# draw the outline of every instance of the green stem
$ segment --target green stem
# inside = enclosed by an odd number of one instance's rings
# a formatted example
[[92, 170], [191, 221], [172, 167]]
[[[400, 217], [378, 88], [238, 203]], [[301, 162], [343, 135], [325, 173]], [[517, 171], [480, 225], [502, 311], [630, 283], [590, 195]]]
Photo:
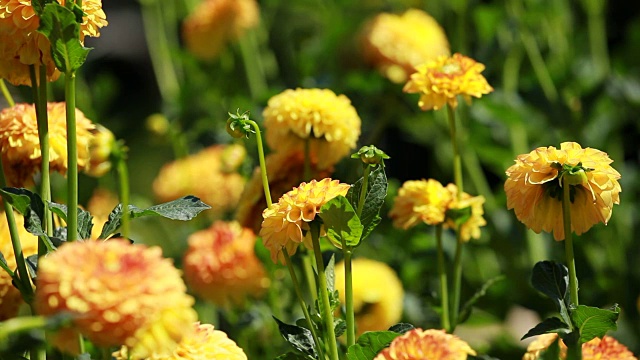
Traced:
[[363, 181], [362, 185], [358, 202], [358, 206], [356, 210], [356, 213], [358, 217], [362, 217], [361, 216], [366, 198], [366, 196], [368, 189], [368, 179], [371, 169], [371, 165], [367, 164], [364, 170], [363, 177]]
[[449, 333], [452, 331], [451, 326], [449, 308], [450, 307], [448, 295], [448, 282], [445, 264], [444, 254], [442, 242], [442, 224], [438, 224], [436, 228], [437, 255], [438, 259], [438, 269], [440, 285], [441, 306], [442, 308], [441, 325], [443, 329]]
[[339, 360], [336, 338], [335, 334], [333, 313], [331, 308], [327, 286], [327, 282], [322, 254], [319, 241], [320, 233], [320, 224], [314, 221], [310, 223], [310, 229], [313, 247], [318, 273], [318, 277], [320, 300], [322, 307], [322, 316], [323, 320], [330, 352], [330, 360]]
[[460, 303], [461, 293], [462, 271], [462, 257], [463, 245], [464, 245], [460, 231], [459, 226], [456, 226], [456, 249], [454, 257], [453, 279], [454, 283], [453, 284], [454, 288], [453, 297], [452, 316], [451, 317], [451, 331], [454, 331], [458, 323], [458, 319]]
[[264, 71], [260, 58], [259, 50], [254, 37], [254, 30], [250, 30], [239, 39], [239, 44], [251, 95], [252, 99], [258, 99], [267, 89]]
[[313, 264], [313, 256], [311, 252], [304, 249], [303, 252], [302, 259], [303, 265], [302, 263], [303, 270], [307, 284], [308, 285], [312, 300], [314, 303], [318, 297], [317, 289], [317, 285], [315, 280]]
[[577, 341], [571, 344], [567, 344], [567, 360], [581, 360], [582, 358], [582, 347]]
[[4, 342], [12, 334], [45, 327], [47, 322], [46, 318], [41, 316], [23, 316], [7, 320], [0, 323], [0, 340]]
[[569, 269], [569, 276], [570, 298], [572, 305], [579, 306], [578, 297], [578, 282], [576, 273], [575, 260], [573, 248], [571, 223], [570, 206], [570, 185], [567, 177], [564, 177], [563, 182], [563, 199], [562, 203], [564, 231], [565, 235], [565, 248], [567, 264]]
[[321, 344], [317, 335], [313, 322], [309, 313], [303, 297], [300, 285], [297, 279], [296, 273], [289, 255], [286, 249], [283, 246], [282, 250], [285, 260], [285, 262], [289, 271], [300, 306], [303, 313], [307, 322], [307, 324], [314, 340], [319, 357], [319, 359], [324, 359], [324, 357]]
[[76, 76], [75, 71], [70, 71], [66, 73], [65, 80], [66, 119], [67, 121], [67, 148], [68, 160], [67, 183], [68, 187], [67, 216], [67, 241], [73, 241], [77, 240], [78, 230], [78, 178], [77, 149], [76, 106], [75, 80]]
[[458, 201], [461, 200], [461, 195], [463, 191], [463, 182], [462, 173], [461, 158], [458, 145], [456, 128], [455, 109], [451, 106], [447, 104], [448, 117], [453, 153], [454, 181], [457, 188], [457, 194], [456, 194]]
[[9, 106], [11, 107], [15, 106], [15, 102], [12, 97], [3, 79], [0, 78], [0, 90], [3, 94]]
[[123, 210], [121, 224], [122, 236], [125, 238], [129, 238], [130, 230], [130, 213], [128, 210], [130, 197], [129, 174], [126, 161], [125, 151], [121, 145], [120, 149], [121, 149], [117, 159], [117, 168], [119, 184], [119, 195]]
[[344, 257], [345, 275], [345, 291], [346, 313], [347, 339], [347, 348], [354, 344], [355, 344], [355, 315], [353, 297], [352, 265], [352, 261], [353, 247], [347, 245], [345, 240], [342, 238], [342, 249]]
[[256, 138], [259, 156], [259, 161], [261, 170], [261, 174], [266, 201], [268, 208], [272, 207], [272, 201], [270, 192], [265, 159], [263, 146], [260, 129], [258, 125], [255, 121], [251, 120], [245, 121], [250, 124], [254, 129], [256, 133]]

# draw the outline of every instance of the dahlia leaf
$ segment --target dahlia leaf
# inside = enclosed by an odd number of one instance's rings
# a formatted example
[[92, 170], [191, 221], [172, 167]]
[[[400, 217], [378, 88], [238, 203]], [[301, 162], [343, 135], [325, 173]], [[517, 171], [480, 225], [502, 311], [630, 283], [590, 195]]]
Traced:
[[72, 72], [78, 69], [85, 61], [88, 54], [91, 49], [83, 46], [79, 39], [80, 25], [76, 20], [76, 14], [71, 10], [55, 2], [44, 6], [40, 19], [40, 26], [38, 31], [43, 34], [50, 40], [51, 46], [51, 54], [56, 65], [59, 70], [66, 73]]
[[343, 242], [348, 246], [357, 246], [363, 233], [363, 226], [354, 209], [345, 196], [337, 196], [322, 206], [319, 215], [322, 219], [327, 233], [327, 237], [337, 246], [342, 247]]
[[527, 332], [521, 339], [522, 340], [534, 336], [550, 333], [566, 334], [570, 332], [569, 325], [562, 320], [556, 317], [552, 317], [546, 319]]
[[[78, 225], [77, 227], [78, 231], [76, 239], [90, 239], [93, 226], [93, 216], [89, 212], [82, 209], [78, 207]], [[59, 216], [63, 221], [67, 222], [67, 213], [68, 209], [65, 204], [59, 204], [51, 202], [48, 202], [50, 208], [52, 212]]]
[[317, 359], [317, 354], [312, 334], [310, 330], [300, 326], [287, 324], [281, 321], [274, 316], [273, 317], [277, 324], [281, 335], [293, 348], [305, 355], [313, 359]]
[[46, 5], [53, 2], [53, 0], [32, 0], [32, 5], [35, 12], [40, 16], [42, 13]]
[[616, 330], [617, 328], [616, 322], [619, 316], [620, 309], [617, 304], [610, 309], [603, 309], [581, 305], [571, 311], [571, 319], [574, 325], [579, 331], [580, 336], [579, 341], [580, 344], [586, 343], [596, 337], [602, 337], [610, 330]]
[[346, 321], [343, 319], [338, 318], [334, 318], [334, 327], [335, 337], [339, 337], [343, 334], [344, 334], [347, 328]]
[[531, 281], [534, 288], [543, 293], [555, 302], [564, 321], [571, 327], [572, 323], [567, 308], [566, 300], [568, 284], [569, 283], [568, 270], [565, 265], [552, 261], [540, 261], [534, 265]]
[[[384, 170], [384, 166], [378, 166], [368, 175], [368, 183], [362, 212], [359, 217], [364, 228], [361, 240], [366, 238], [381, 220], [379, 213], [387, 194], [387, 178]], [[363, 184], [363, 178], [360, 178], [349, 190], [346, 196], [352, 206], [357, 209]]]
[[42, 225], [42, 220], [44, 217], [44, 203], [39, 195], [23, 188], [5, 188], [0, 190], [0, 196], [6, 201], [24, 217], [24, 226], [27, 231], [32, 234], [41, 237], [48, 251], [53, 251], [55, 247], [50, 238], [45, 232]]
[[399, 323], [390, 327], [388, 330], [394, 332], [401, 334], [403, 334], [416, 328], [415, 327], [415, 326], [409, 323]]
[[14, 274], [13, 270], [9, 268], [8, 264], [2, 252], [0, 252], [0, 267], [5, 270], [5, 272], [11, 276], [12, 278], [14, 275]]
[[390, 331], [372, 331], [370, 332], [366, 332], [359, 337], [356, 343], [348, 348], [347, 353], [347, 360], [372, 360], [383, 349], [389, 346], [392, 341], [402, 334]]
[[34, 254], [29, 256], [25, 258], [25, 262], [27, 267], [27, 271], [29, 272], [29, 275], [33, 281], [37, 278], [38, 260], [38, 254]]

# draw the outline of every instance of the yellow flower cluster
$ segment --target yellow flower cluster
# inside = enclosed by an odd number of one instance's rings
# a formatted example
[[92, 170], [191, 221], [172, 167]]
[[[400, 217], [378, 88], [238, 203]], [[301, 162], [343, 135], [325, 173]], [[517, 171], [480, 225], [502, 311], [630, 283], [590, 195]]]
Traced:
[[[608, 336], [601, 338], [595, 338], [588, 342], [582, 345], [582, 360], [639, 360], [627, 348], [612, 337]], [[558, 334], [544, 334], [537, 337], [527, 348], [527, 353], [523, 356], [522, 360], [535, 360], [539, 358], [540, 354], [556, 341]], [[561, 359], [564, 360], [567, 356], [567, 346], [560, 340]]]
[[94, 135], [90, 143], [89, 149], [90, 155], [90, 160], [85, 171], [86, 174], [93, 177], [101, 177], [111, 170], [112, 165], [111, 160], [111, 155], [115, 142], [115, 135], [108, 129], [101, 125], [97, 124], [95, 129], [93, 132]]
[[564, 142], [559, 149], [552, 147], [540, 147], [530, 153], [519, 155], [512, 166], [506, 172], [508, 177], [504, 186], [507, 197], [507, 207], [514, 210], [517, 218], [536, 233], [543, 231], [552, 232], [555, 240], [563, 240], [565, 237], [563, 224], [560, 179], [563, 164], [577, 167], [580, 163], [585, 170], [583, 183], [571, 185], [572, 199], [570, 207], [572, 230], [579, 236], [601, 221], [606, 225], [611, 216], [613, 205], [619, 204], [621, 188], [618, 182], [620, 174], [609, 165], [613, 162], [607, 154], [597, 149], [585, 148], [574, 142]]
[[259, 9], [256, 0], [204, 0], [184, 22], [183, 27], [183, 36], [187, 49], [200, 59], [209, 60], [216, 58], [222, 51], [227, 43], [242, 36], [246, 30], [257, 26], [259, 22]]
[[453, 218], [447, 215], [447, 211], [467, 208], [471, 208], [471, 216], [460, 227], [460, 233], [463, 240], [467, 241], [473, 238], [477, 240], [480, 236], [480, 227], [487, 224], [483, 216], [484, 212], [483, 205], [485, 200], [483, 196], [472, 196], [463, 192], [460, 201], [457, 200], [457, 187], [453, 184], [449, 184], [445, 187], [435, 179], [423, 180], [407, 180], [399, 190], [392, 209], [389, 214], [395, 226], [403, 229], [407, 229], [423, 222], [429, 225], [443, 224], [444, 228], [450, 228], [455, 229], [456, 225]]
[[270, 99], [263, 113], [264, 123], [266, 130], [266, 141], [270, 148], [277, 152], [303, 152], [306, 141], [309, 141], [310, 153], [318, 159], [318, 167], [323, 169], [335, 164], [354, 149], [360, 134], [361, 121], [355, 109], [348, 98], [342, 94], [338, 96], [329, 89], [288, 89]]
[[186, 282], [195, 293], [216, 304], [222, 306], [233, 304], [241, 304], [247, 296], [260, 297], [269, 286], [269, 280], [266, 275], [264, 268], [254, 251], [256, 236], [251, 230], [240, 226], [237, 222], [229, 222], [217, 221], [207, 229], [196, 232], [189, 236], [188, 242], [189, 246], [184, 256], [183, 266]]
[[[154, 353], [146, 359], [151, 360], [247, 360], [247, 357], [243, 350], [232, 340], [228, 338], [226, 333], [214, 329], [213, 325], [196, 323], [194, 325], [194, 331], [191, 335], [185, 336], [173, 353], [168, 355], [161, 355]], [[129, 351], [127, 347], [122, 347], [120, 350], [112, 354], [116, 360], [129, 360]]]
[[[18, 290], [12, 283], [12, 278], [4, 270], [0, 269], [0, 321], [4, 321], [17, 315], [20, 305], [24, 303], [22, 296]], [[0, 251], [4, 257], [9, 268], [15, 271], [17, 267], [13, 248], [6, 216], [4, 212], [0, 212]], [[24, 221], [20, 214], [14, 213], [23, 254], [25, 258], [38, 253], [38, 238], [32, 234], [28, 233], [22, 225]]]
[[[33, 175], [40, 171], [42, 161], [35, 108], [30, 104], [17, 104], [13, 107], [4, 109], [0, 113], [0, 148], [8, 186], [17, 187], [27, 186], [33, 184]], [[65, 103], [47, 103], [50, 148], [49, 161], [51, 171], [56, 171], [62, 174], [66, 174], [68, 165]], [[95, 128], [94, 124], [88, 119], [84, 115], [80, 110], [76, 109], [78, 166], [81, 170], [86, 168], [90, 161], [90, 155], [89, 146], [93, 138], [91, 131]]]
[[313, 180], [308, 183], [302, 183], [299, 187], [295, 188], [282, 196], [277, 203], [264, 210], [262, 227], [259, 235], [263, 238], [265, 247], [270, 251], [272, 260], [277, 263], [278, 259], [284, 263], [283, 248], [290, 255], [294, 254], [300, 244], [304, 242], [305, 246], [311, 250], [312, 246], [309, 231], [309, 223], [314, 220], [323, 205], [335, 197], [340, 195], [345, 196], [351, 185], [341, 183], [337, 180], [326, 178], [319, 181]]
[[[46, 66], [47, 80], [52, 81], [59, 77], [59, 72], [56, 68], [51, 56], [49, 40], [42, 34], [37, 31], [40, 20], [33, 7], [31, 0], [0, 0], [0, 78], [4, 78], [14, 85], [32, 85], [29, 73], [29, 65]], [[98, 37], [100, 29], [108, 24], [103, 10], [101, 0], [82, 0], [82, 9], [85, 14], [80, 29], [80, 39], [83, 43], [85, 36]], [[66, 0], [57, 0], [60, 4], [64, 5]]]
[[233, 209], [237, 204], [246, 180], [234, 170], [242, 163], [237, 158], [244, 158], [245, 150], [241, 145], [213, 145], [185, 158], [176, 160], [163, 166], [153, 183], [153, 192], [159, 200], [164, 202], [174, 200], [185, 195], [195, 195], [213, 208], [206, 213], [213, 218], [220, 218], [224, 213]]
[[416, 360], [420, 359], [439, 360], [466, 360], [469, 355], [476, 355], [476, 352], [464, 341], [454, 335], [448, 334], [443, 330], [438, 330], [434, 329], [424, 330], [418, 328], [407, 332], [393, 340], [389, 347], [382, 350], [373, 360]]
[[184, 336], [188, 336], [196, 319], [196, 313], [191, 307], [195, 301], [185, 293], [186, 288], [178, 270], [174, 268], [171, 261], [162, 257], [160, 248], [151, 248], [141, 245], [132, 245], [127, 239], [113, 239], [106, 241], [80, 241], [66, 244], [44, 258], [40, 258], [34, 304], [38, 314], [47, 316], [65, 312], [76, 313], [72, 327], [58, 333], [53, 340], [55, 345], [65, 351], [78, 354], [76, 330], [98, 346], [104, 347], [125, 345], [131, 349], [131, 359], [148, 358], [153, 353], [170, 355]]
[[414, 71], [416, 66], [435, 59], [440, 56], [448, 56], [450, 53], [448, 40], [442, 28], [433, 17], [421, 10], [415, 9], [410, 9], [401, 15], [386, 13], [379, 14], [366, 25], [363, 37], [363, 51], [365, 59], [380, 70], [387, 78], [396, 83], [404, 83]]
[[410, 79], [405, 86], [403, 90], [408, 93], [420, 93], [420, 99], [418, 103], [422, 110], [438, 110], [447, 104], [454, 109], [458, 106], [457, 96], [461, 95], [470, 104], [472, 96], [478, 98], [493, 91], [493, 89], [481, 74], [486, 66], [456, 52], [452, 57], [441, 56], [436, 59], [416, 67], [416, 72], [412, 74]]
[[[385, 330], [400, 321], [402, 315], [404, 291], [400, 280], [394, 270], [384, 263], [364, 258], [355, 258], [352, 263], [353, 300], [356, 321], [357, 333], [361, 334], [367, 331], [376, 331]], [[345, 304], [345, 273], [344, 262], [340, 262], [335, 267], [335, 287], [339, 292], [341, 302]]]

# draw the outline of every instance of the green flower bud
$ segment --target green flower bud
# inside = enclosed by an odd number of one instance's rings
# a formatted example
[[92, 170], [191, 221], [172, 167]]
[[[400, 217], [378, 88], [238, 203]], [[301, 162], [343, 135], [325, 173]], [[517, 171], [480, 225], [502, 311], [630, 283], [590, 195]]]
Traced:
[[373, 144], [368, 146], [363, 146], [358, 152], [351, 155], [351, 158], [360, 158], [363, 163], [369, 165], [377, 165], [383, 163], [383, 159], [389, 159], [390, 157], [383, 151], [377, 148]]

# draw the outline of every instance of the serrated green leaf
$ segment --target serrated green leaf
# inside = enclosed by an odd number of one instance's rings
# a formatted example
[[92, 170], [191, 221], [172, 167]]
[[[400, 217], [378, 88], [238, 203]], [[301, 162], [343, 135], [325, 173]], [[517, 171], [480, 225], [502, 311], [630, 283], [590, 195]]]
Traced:
[[401, 334], [403, 334], [416, 328], [415, 327], [415, 326], [411, 324], [407, 323], [399, 323], [390, 327], [388, 330], [391, 331]]
[[[77, 233], [77, 239], [90, 239], [93, 226], [93, 216], [87, 211], [77, 207], [78, 216]], [[57, 203], [49, 202], [49, 207], [51, 211], [60, 217], [63, 221], [68, 222], [67, 215], [68, 209], [66, 205]], [[64, 238], [66, 241], [66, 233]]]
[[44, 217], [44, 204], [39, 195], [23, 188], [5, 188], [0, 190], [0, 194], [4, 200], [11, 204], [14, 209], [24, 216], [24, 228], [30, 233], [40, 237], [43, 241], [49, 252], [54, 250], [55, 246], [45, 232], [42, 225], [42, 220]]
[[0, 252], [0, 267], [8, 274], [13, 277], [14, 275], [14, 274], [13, 270], [9, 268], [8, 264], [2, 252]]
[[602, 337], [610, 330], [616, 330], [617, 328], [616, 322], [619, 316], [620, 310], [616, 303], [610, 310], [580, 305], [576, 308], [571, 310], [570, 316], [574, 326], [576, 327], [580, 334], [579, 341], [580, 344], [586, 343], [596, 337]]
[[66, 73], [75, 71], [84, 63], [88, 54], [91, 49], [83, 46], [79, 39], [80, 25], [76, 20], [76, 14], [72, 11], [56, 2], [45, 5], [40, 18], [40, 25], [38, 31], [43, 34], [50, 40], [51, 46], [51, 54], [57, 68], [61, 71]]
[[522, 340], [534, 336], [543, 334], [552, 333], [566, 334], [570, 332], [570, 328], [568, 324], [556, 317], [552, 317], [546, 319], [527, 332], [521, 339]]
[[302, 353], [315, 359], [317, 355], [314, 342], [311, 331], [303, 327], [287, 324], [281, 321], [274, 316], [273, 317], [277, 324], [281, 335], [293, 348]]
[[355, 210], [344, 196], [337, 196], [326, 203], [322, 206], [319, 215], [323, 221], [327, 236], [334, 245], [341, 248], [343, 241], [348, 246], [356, 246], [359, 242], [361, 238], [363, 230], [363, 226], [360, 222], [360, 220], [356, 214]]
[[335, 335], [336, 337], [340, 337], [345, 332], [347, 327], [346, 322], [345, 320], [338, 318], [334, 318], [334, 329]]
[[[379, 215], [380, 210], [384, 202], [387, 192], [387, 178], [384, 170], [384, 166], [377, 166], [369, 175], [368, 180], [367, 191], [365, 195], [365, 201], [362, 212], [359, 217], [361, 224], [364, 226], [361, 240], [365, 239], [379, 223], [381, 219]], [[360, 196], [363, 184], [363, 178], [360, 178], [349, 190], [346, 196], [353, 208], [357, 209]]]
[[27, 267], [27, 270], [31, 279], [35, 280], [37, 276], [38, 262], [38, 254], [34, 254], [29, 256], [25, 258], [25, 262]]
[[325, 273], [327, 284], [327, 288], [330, 294], [331, 293], [335, 291], [335, 255], [332, 254], [329, 261], [326, 266], [325, 269]]
[[347, 353], [347, 360], [372, 360], [380, 351], [388, 346], [396, 337], [400, 336], [400, 334], [392, 331], [375, 331], [373, 332], [365, 332], [359, 337], [356, 343], [348, 348]]
[[463, 323], [467, 320], [471, 313], [472, 307], [477, 301], [485, 295], [489, 288], [497, 282], [502, 280], [505, 278], [503, 275], [499, 275], [488, 280], [484, 283], [480, 289], [479, 288], [470, 299], [466, 301], [460, 311], [460, 314], [458, 318], [458, 322], [459, 324]]
[[[146, 209], [140, 209], [133, 205], [129, 205], [130, 219], [142, 217], [155, 216], [161, 216], [169, 219], [187, 221], [193, 218], [203, 211], [212, 208], [204, 203], [197, 197], [189, 195], [169, 202], [152, 206]], [[120, 225], [123, 213], [122, 204], [118, 204], [112, 211], [103, 227], [99, 239], [105, 239], [116, 232]]]
[[558, 309], [563, 320], [572, 327], [571, 320], [569, 316], [568, 307], [566, 302], [568, 283], [569, 285], [568, 269], [563, 265], [553, 261], [540, 261], [534, 265], [531, 281], [534, 288], [543, 293], [553, 301]]

